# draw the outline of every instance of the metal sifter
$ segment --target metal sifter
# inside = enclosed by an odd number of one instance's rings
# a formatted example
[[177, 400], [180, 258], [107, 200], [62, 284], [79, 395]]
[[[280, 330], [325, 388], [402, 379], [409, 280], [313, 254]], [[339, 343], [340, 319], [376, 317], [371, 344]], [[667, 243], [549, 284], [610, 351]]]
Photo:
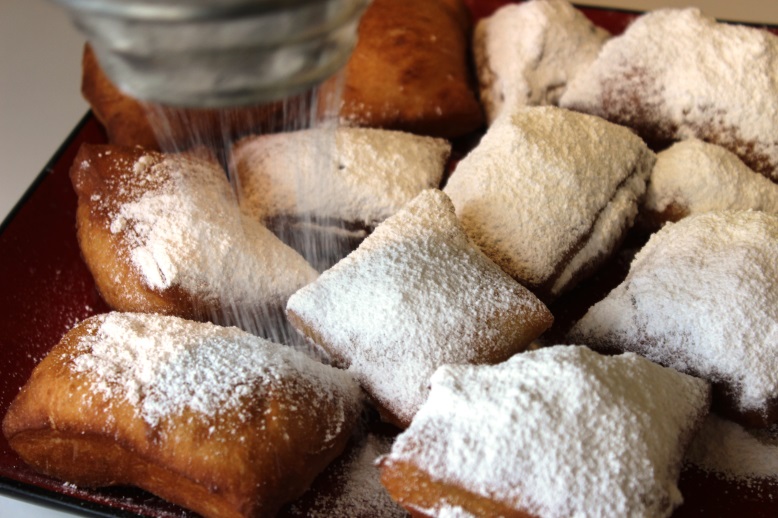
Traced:
[[305, 91], [335, 73], [347, 60], [355, 44], [358, 20], [368, 0], [54, 0], [66, 8], [76, 24], [92, 45], [104, 70], [116, 85], [136, 98], [174, 106], [221, 107], [263, 103]]

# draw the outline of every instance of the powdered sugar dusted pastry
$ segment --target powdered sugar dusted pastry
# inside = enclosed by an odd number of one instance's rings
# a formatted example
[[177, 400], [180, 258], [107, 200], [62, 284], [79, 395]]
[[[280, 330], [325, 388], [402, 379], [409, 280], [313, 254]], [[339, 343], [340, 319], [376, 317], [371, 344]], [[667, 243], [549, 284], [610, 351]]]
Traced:
[[158, 315], [112, 313], [90, 318], [72, 329], [37, 367], [3, 419], [3, 431], [13, 449], [35, 469], [80, 486], [135, 485], [205, 516], [272, 516], [282, 504], [302, 494], [317, 474], [344, 449], [361, 412], [361, 390], [349, 374], [322, 364], [289, 347], [278, 345], [239, 330]]
[[636, 129], [645, 140], [658, 144], [695, 137], [723, 146], [736, 154], [752, 169], [778, 181], [778, 76], [778, 37], [761, 29], [723, 24], [701, 14], [699, 9], [662, 9], [641, 16], [620, 36], [610, 40], [591, 66], [572, 80], [560, 101], [561, 106], [598, 115]]
[[611, 35], [606, 31], [595, 26], [566, 0], [533, 0], [519, 4], [509, 4], [496, 11], [492, 16], [480, 20], [476, 25], [473, 38], [473, 51], [480, 88], [480, 96], [490, 123], [496, 118], [505, 104], [510, 107], [518, 105], [556, 105], [569, 80], [593, 62], [604, 42]]
[[233, 148], [233, 160], [238, 178], [240, 202], [245, 211], [266, 224], [274, 218], [308, 214], [316, 218], [340, 220], [373, 227], [394, 213], [423, 190], [439, 187], [451, 148], [446, 140], [395, 131], [363, 128], [340, 128], [336, 129], [315, 129], [248, 137], [238, 142]]
[[652, 236], [643, 249], [636, 255], [626, 279], [604, 299], [593, 306], [571, 330], [568, 339], [604, 351], [633, 351], [661, 364], [708, 379], [715, 385], [714, 404], [723, 412], [751, 425], [763, 425], [778, 420], [778, 268], [778, 216], [756, 211], [712, 212], [690, 216], [676, 223], [668, 224]]
[[373, 0], [362, 16], [358, 31], [358, 42], [345, 68], [343, 83], [337, 76], [322, 88], [320, 105], [328, 105], [341, 98], [340, 91], [342, 85], [342, 105], [336, 107], [336, 112], [346, 124], [394, 129], [447, 138], [465, 135], [479, 128], [483, 123], [483, 114], [473, 83], [468, 63], [470, 22], [467, 10], [462, 0]]
[[300, 255], [285, 245], [257, 221], [242, 215], [223, 169], [213, 161], [188, 155], [172, 155], [115, 146], [83, 145], [71, 169], [71, 178], [79, 199], [77, 215], [79, 245], [101, 295], [112, 308], [125, 311], [154, 312], [199, 319], [212, 319], [220, 323], [236, 323], [255, 332], [263, 324], [252, 319], [282, 310], [289, 295], [315, 278], [317, 273]]
[[544, 299], [555, 297], [590, 272], [610, 254], [633, 223], [655, 156], [637, 136], [627, 129], [594, 117], [552, 107], [520, 107], [496, 120], [475, 149], [460, 162], [445, 187], [467, 232], [483, 251], [513, 277]]
[[695, 139], [691, 139], [677, 143], [659, 153], [649, 181], [645, 200], [639, 218], [648, 226], [656, 228], [668, 221], [677, 221], [687, 215], [715, 210], [741, 210], [754, 209], [778, 214], [778, 185], [747, 167], [737, 156], [722, 147]]
[[355, 251], [290, 298], [287, 309], [292, 324], [331, 355], [335, 364], [348, 367], [379, 407], [383, 418], [400, 426], [406, 426], [427, 396], [429, 377], [438, 366], [449, 363], [492, 363], [501, 361], [524, 349], [552, 323], [552, 317], [544, 305], [491, 261], [467, 238], [455, 216], [453, 207], [442, 191], [430, 190], [423, 192], [400, 211], [381, 224]]
[[491, 366], [446, 365], [433, 374], [430, 396], [406, 431], [397, 438], [390, 454], [381, 459], [382, 481], [396, 501], [421, 516], [541, 516], [550, 518], [576, 516], [667, 516], [683, 501], [677, 485], [684, 451], [708, 411], [710, 387], [703, 381], [657, 365], [633, 354], [605, 357], [579, 346], [556, 346], [516, 355], [502, 364]]

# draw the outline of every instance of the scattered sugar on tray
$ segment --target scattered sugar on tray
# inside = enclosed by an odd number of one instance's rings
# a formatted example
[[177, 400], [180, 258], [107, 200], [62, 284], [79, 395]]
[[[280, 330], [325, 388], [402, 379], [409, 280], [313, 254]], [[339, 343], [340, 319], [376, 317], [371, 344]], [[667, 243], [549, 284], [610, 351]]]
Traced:
[[778, 185], [764, 176], [753, 171], [734, 154], [722, 147], [695, 139], [690, 139], [675, 144], [657, 155], [657, 160], [649, 181], [644, 205], [648, 210], [659, 212], [666, 210], [670, 204], [679, 204], [691, 213], [715, 210], [761, 210], [778, 214]]
[[490, 121], [496, 119], [504, 106], [557, 104], [568, 81], [593, 61], [606, 39], [610, 36], [608, 32], [595, 26], [566, 0], [533, 1], [503, 6], [490, 17], [480, 20], [475, 29], [474, 36], [475, 55], [481, 86], [481, 94]]
[[184, 156], [166, 155], [161, 158], [144, 154], [131, 168], [134, 174], [125, 193], [132, 200], [120, 205], [110, 220], [110, 232], [121, 233], [130, 246], [129, 259], [142, 274], [151, 288], [164, 289], [177, 285], [205, 300], [225, 299], [241, 303], [249, 301], [276, 299], [281, 300], [316, 277], [316, 272], [301, 256], [282, 243], [265, 227], [240, 213], [233, 193], [222, 170], [215, 163]]
[[404, 518], [408, 514], [391, 499], [380, 481], [380, 473], [375, 463], [376, 459], [390, 450], [392, 438], [368, 434], [359, 444], [328, 468], [335, 469], [333, 473], [333, 491], [321, 492], [315, 494], [310, 505], [301, 506], [295, 503], [291, 507], [292, 515], [297, 516], [303, 513], [310, 518], [324, 518], [334, 516], [357, 518]]
[[714, 473], [727, 479], [741, 481], [751, 478], [769, 478], [778, 481], [778, 428], [750, 431], [735, 423], [721, 418], [714, 414], [710, 414], [686, 453], [686, 462], [706, 471]]
[[382, 459], [385, 470], [392, 462], [408, 462], [425, 471], [435, 482], [455, 484], [478, 495], [527, 510], [534, 515], [550, 517], [584, 516], [666, 516], [683, 500], [676, 484], [684, 448], [700, 418], [707, 412], [709, 388], [706, 382], [659, 366], [633, 354], [607, 357], [578, 346], [555, 346], [517, 355], [497, 366], [446, 365], [433, 375], [431, 394], [409, 428], [397, 438], [390, 454]]
[[653, 235], [645, 246], [635, 257], [626, 280], [598, 303], [572, 328], [569, 339], [580, 342], [606, 342], [616, 344], [654, 344], [637, 346], [634, 350], [654, 361], [684, 371], [693, 371], [709, 380], [730, 382], [738, 391], [735, 395], [741, 409], [763, 411], [766, 403], [778, 395], [778, 358], [776, 354], [778, 327], [778, 216], [755, 211], [699, 213], [667, 226]]
[[235, 409], [248, 398], [260, 398], [286, 381], [298, 378], [315, 389], [320, 396], [330, 398], [338, 402], [345, 399], [359, 400], [359, 388], [348, 374], [319, 363], [294, 350], [251, 335], [236, 328], [223, 328], [215, 325], [156, 315], [110, 313], [97, 317], [98, 326], [94, 334], [85, 337], [79, 353], [72, 359], [72, 370], [87, 376], [94, 392], [104, 395], [107, 399], [127, 400], [150, 426], [155, 426], [167, 416], [178, 414], [187, 409], [205, 416], [212, 416], [223, 410]]

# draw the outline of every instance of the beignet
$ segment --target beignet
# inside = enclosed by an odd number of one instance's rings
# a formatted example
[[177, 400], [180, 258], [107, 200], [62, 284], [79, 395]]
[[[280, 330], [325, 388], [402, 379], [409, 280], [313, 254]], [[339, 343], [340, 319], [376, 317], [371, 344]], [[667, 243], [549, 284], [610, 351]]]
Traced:
[[641, 207], [639, 220], [649, 229], [656, 229], [669, 221], [677, 221], [691, 214], [716, 210], [760, 210], [778, 214], [778, 185], [747, 167], [737, 156], [722, 147], [695, 139], [689, 139], [678, 143], [659, 153], [648, 183], [645, 201]]
[[31, 466], [48, 475], [82, 486], [134, 485], [207, 517], [257, 517], [273, 515], [282, 504], [301, 495], [318, 473], [343, 450], [361, 413], [361, 390], [349, 374], [322, 364], [289, 347], [278, 345], [239, 330], [159, 315], [111, 313], [91, 318], [74, 327], [35, 369], [31, 377], [11, 405], [3, 421], [3, 431], [12, 448]]
[[[232, 155], [234, 173], [237, 177], [238, 195], [242, 210], [266, 225], [313, 264], [317, 264], [316, 257], [332, 256], [324, 264], [330, 266], [354, 249], [375, 226], [398, 210], [424, 189], [439, 187], [451, 148], [446, 140], [394, 131], [364, 128], [326, 128], [248, 137], [235, 144]], [[343, 236], [350, 238], [347, 246], [337, 247]]]
[[320, 105], [329, 106], [341, 99], [340, 106], [335, 105], [336, 112], [345, 124], [400, 130], [421, 134], [449, 138], [465, 135], [483, 126], [483, 112], [477, 97], [468, 63], [471, 21], [462, 0], [372, 0], [359, 23], [357, 44], [343, 72], [344, 78], [335, 77], [326, 83], [320, 91]]
[[386, 220], [353, 252], [289, 299], [287, 310], [291, 323], [310, 340], [328, 352], [336, 365], [347, 367], [378, 406], [383, 419], [400, 427], [406, 426], [427, 396], [429, 378], [438, 366], [448, 363], [497, 363], [523, 350], [552, 323], [553, 318], [544, 305], [485, 256], [464, 234], [448, 198], [439, 190], [429, 190], [421, 193], [404, 208]]
[[595, 117], [553, 107], [518, 107], [493, 123], [476, 148], [460, 161], [444, 189], [451, 199], [467, 233], [486, 254], [512, 276], [545, 301], [551, 300], [596, 269], [613, 251], [633, 224], [655, 157], [642, 140], [627, 129]]
[[83, 144], [69, 173], [78, 196], [77, 233], [82, 253], [103, 298], [114, 310], [163, 313], [195, 319], [209, 319], [224, 325], [238, 324], [257, 334], [268, 331], [263, 324], [265, 316], [282, 315], [287, 298], [296, 290], [316, 278], [317, 273], [299, 254], [284, 244], [257, 221], [242, 215], [223, 169], [214, 161], [190, 155], [164, 154], [119, 146]]
[[557, 346], [519, 354], [501, 364], [492, 366], [449, 365], [439, 368], [432, 377], [430, 397], [417, 414], [410, 427], [397, 438], [390, 453], [380, 460], [382, 481], [393, 498], [417, 516], [439, 517], [454, 516], [566, 518], [572, 516], [668, 516], [683, 501], [677, 483], [685, 450], [708, 411], [710, 387], [706, 382], [662, 367], [631, 353], [607, 358], [581, 346]]
[[601, 301], [595, 304], [569, 331], [568, 340], [608, 352], [631, 351], [641, 354], [656, 362], [709, 380], [714, 386], [714, 407], [723, 414], [753, 426], [764, 426], [778, 420], [778, 229], [778, 216], [756, 211], [700, 213], [666, 225], [655, 233], [635, 257], [625, 280]]
[[757, 28], [718, 23], [695, 8], [683, 9], [660, 9], [641, 16], [621, 35], [608, 41], [593, 64], [570, 82], [559, 103], [563, 107], [594, 114], [635, 129], [645, 140], [655, 146], [663, 146], [670, 142], [694, 137], [723, 146], [736, 154], [752, 169], [778, 181], [778, 75], [778, 36]]
[[506, 104], [508, 112], [520, 105], [556, 105], [568, 82], [593, 62], [610, 33], [595, 26], [566, 0], [532, 0], [518, 4], [509, 4], [499, 9], [489, 17], [481, 19], [476, 25], [473, 37], [473, 52], [480, 89], [480, 97], [490, 124], [495, 120]]

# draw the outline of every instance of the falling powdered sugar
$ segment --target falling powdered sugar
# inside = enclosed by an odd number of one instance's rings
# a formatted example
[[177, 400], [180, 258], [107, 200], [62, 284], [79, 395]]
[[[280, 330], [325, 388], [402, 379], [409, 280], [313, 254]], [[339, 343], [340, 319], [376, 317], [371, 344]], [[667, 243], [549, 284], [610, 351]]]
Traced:
[[168, 417], [178, 415], [186, 409], [205, 418], [211, 417], [222, 411], [236, 410], [248, 400], [260, 398], [293, 379], [302, 380], [324, 398], [359, 400], [359, 388], [347, 373], [322, 364], [293, 349], [276, 344], [234, 328], [225, 328], [206, 323], [198, 323], [174, 317], [149, 314], [110, 313], [92, 318], [94, 332], [84, 336], [71, 363], [72, 372], [86, 376], [94, 393], [103, 395], [108, 401], [125, 401], [135, 408], [140, 418], [153, 427]]
[[244, 210], [262, 222], [274, 217], [303, 214], [324, 218], [332, 218], [374, 226], [396, 212], [423, 190], [439, 187], [451, 146], [446, 140], [396, 131], [367, 128], [339, 128], [335, 131], [316, 129], [251, 137], [242, 140], [233, 147], [233, 158], [239, 181], [240, 203]]

